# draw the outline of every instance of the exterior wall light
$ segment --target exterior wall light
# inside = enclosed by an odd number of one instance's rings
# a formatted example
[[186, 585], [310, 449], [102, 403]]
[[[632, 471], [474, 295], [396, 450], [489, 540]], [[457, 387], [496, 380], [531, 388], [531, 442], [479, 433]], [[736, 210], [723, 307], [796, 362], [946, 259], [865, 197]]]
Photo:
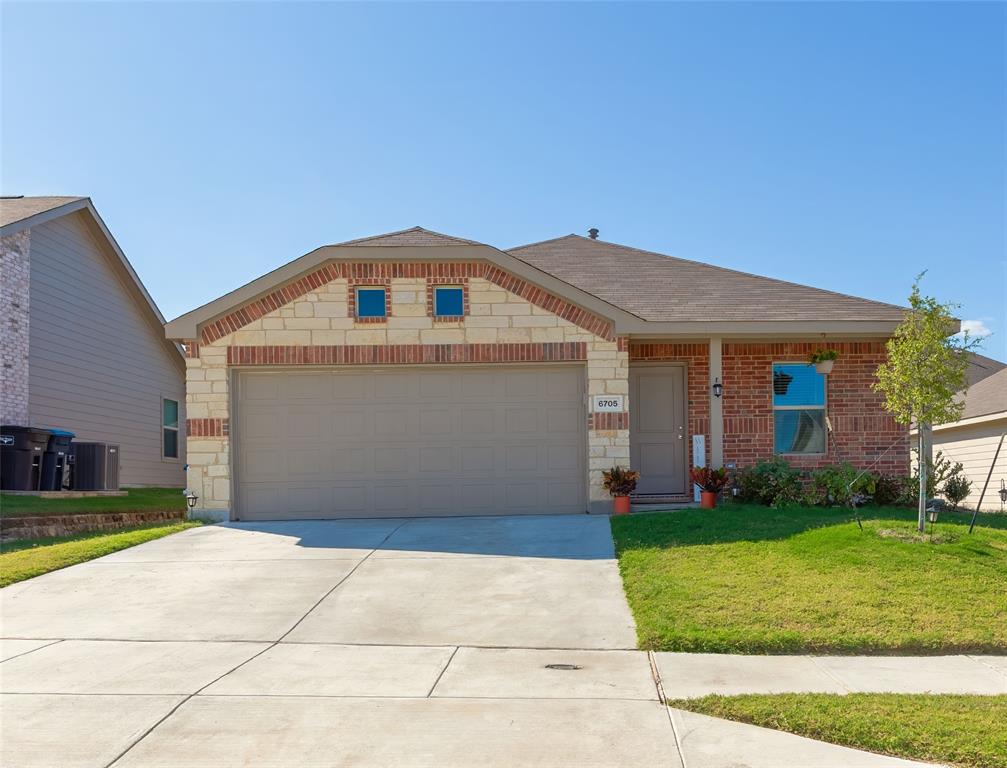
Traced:
[[187, 503], [189, 509], [193, 509], [195, 506], [199, 498], [193, 491], [186, 489], [184, 492]]
[[723, 392], [723, 386], [718, 376], [712, 386], [712, 390], [715, 397], [720, 398]]

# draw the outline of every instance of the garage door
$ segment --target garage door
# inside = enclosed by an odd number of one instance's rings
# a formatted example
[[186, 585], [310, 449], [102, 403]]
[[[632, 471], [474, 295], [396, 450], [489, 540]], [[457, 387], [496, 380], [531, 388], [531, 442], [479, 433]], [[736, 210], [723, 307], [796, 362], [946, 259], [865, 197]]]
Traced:
[[492, 368], [241, 371], [237, 377], [235, 439], [239, 520], [262, 520], [349, 517], [563, 513], [583, 512], [586, 507], [586, 447], [582, 368], [578, 366]]

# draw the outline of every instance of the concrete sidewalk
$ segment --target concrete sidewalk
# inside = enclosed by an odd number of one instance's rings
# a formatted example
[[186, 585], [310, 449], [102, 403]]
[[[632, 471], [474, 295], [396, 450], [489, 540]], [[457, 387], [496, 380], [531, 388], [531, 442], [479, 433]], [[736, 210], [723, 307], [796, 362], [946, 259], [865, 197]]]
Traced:
[[1007, 694], [1007, 656], [969, 656], [967, 655], [922, 657], [882, 656], [761, 656], [717, 654], [654, 653], [665, 695], [669, 699], [688, 699], [714, 694], [727, 695], [787, 693], [835, 693], [975, 694], [984, 695]]

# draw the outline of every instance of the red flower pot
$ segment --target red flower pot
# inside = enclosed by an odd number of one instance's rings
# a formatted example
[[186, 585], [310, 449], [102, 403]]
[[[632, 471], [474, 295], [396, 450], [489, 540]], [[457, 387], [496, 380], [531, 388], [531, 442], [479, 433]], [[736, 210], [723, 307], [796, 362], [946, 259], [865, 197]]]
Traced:
[[619, 515], [627, 515], [631, 513], [630, 496], [615, 496], [613, 500], [614, 504], [614, 514]]
[[717, 493], [709, 491], [701, 490], [701, 508], [708, 509], [712, 509], [716, 507]]

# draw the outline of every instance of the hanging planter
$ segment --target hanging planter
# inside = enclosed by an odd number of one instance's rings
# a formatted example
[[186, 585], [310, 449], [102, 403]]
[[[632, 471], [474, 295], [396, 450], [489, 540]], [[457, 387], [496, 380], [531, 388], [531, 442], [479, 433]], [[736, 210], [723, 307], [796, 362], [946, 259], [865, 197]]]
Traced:
[[773, 384], [774, 394], [779, 395], [785, 395], [793, 378], [794, 377], [781, 371], [776, 371], [773, 376]]
[[813, 364], [819, 374], [828, 374], [832, 372], [834, 361], [839, 358], [839, 351], [830, 348], [828, 349], [821, 349], [817, 350], [810, 355], [809, 364]]

